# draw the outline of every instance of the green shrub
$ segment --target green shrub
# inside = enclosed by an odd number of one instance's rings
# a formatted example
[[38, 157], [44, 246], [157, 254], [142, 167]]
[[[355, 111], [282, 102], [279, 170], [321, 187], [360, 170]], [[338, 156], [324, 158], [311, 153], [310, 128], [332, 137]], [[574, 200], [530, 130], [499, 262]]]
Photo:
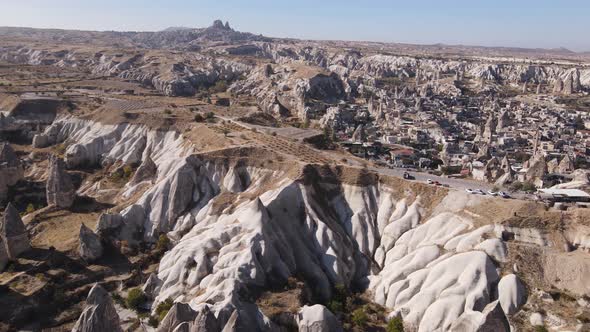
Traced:
[[344, 311], [344, 307], [343, 303], [337, 300], [331, 300], [328, 305], [328, 309], [333, 313], [339, 313]]
[[167, 250], [170, 244], [170, 240], [169, 239], [165, 234], [161, 234], [158, 239], [156, 246], [156, 249], [159, 250]]
[[134, 288], [129, 291], [127, 296], [126, 303], [127, 307], [136, 311], [138, 311], [139, 310], [141, 305], [145, 303], [147, 301], [147, 297], [146, 296], [142, 290], [138, 288]]
[[148, 325], [154, 328], [157, 328], [160, 322], [158, 318], [155, 316], [150, 316], [148, 320]]
[[544, 326], [535, 326], [535, 332], [548, 332], [547, 328]]
[[113, 293], [111, 296], [114, 302], [125, 308], [127, 307], [126, 304], [125, 300], [121, 297], [121, 295], [117, 293]]
[[513, 192], [520, 191], [522, 189], [523, 185], [523, 183], [521, 182], [515, 182], [513, 183], [512, 183], [509, 189]]
[[161, 321], [162, 321], [172, 307], [174, 303], [172, 299], [171, 298], [167, 298], [166, 300], [158, 304], [157, 308], [156, 309], [156, 314], [160, 322]]
[[388, 322], [386, 330], [388, 332], [402, 332], [404, 331], [404, 327], [402, 318], [400, 317], [394, 317]]
[[352, 314], [351, 320], [354, 325], [358, 327], [364, 327], [368, 320], [368, 317], [364, 309], [365, 308], [359, 308], [355, 310], [354, 310]]
[[36, 210], [34, 205], [31, 203], [29, 203], [26, 208], [25, 213], [25, 214], [29, 214], [34, 212]]
[[130, 179], [132, 177], [133, 173], [133, 168], [129, 165], [125, 165], [123, 169], [123, 177], [126, 179]]

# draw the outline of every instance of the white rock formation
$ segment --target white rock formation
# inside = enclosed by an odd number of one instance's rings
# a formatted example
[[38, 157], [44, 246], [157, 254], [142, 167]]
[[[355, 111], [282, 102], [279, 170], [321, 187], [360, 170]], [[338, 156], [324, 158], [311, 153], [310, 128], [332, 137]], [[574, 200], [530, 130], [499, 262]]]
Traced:
[[[6, 207], [0, 223], [0, 237], [2, 240], [5, 253], [9, 260], [14, 260], [23, 253], [30, 250], [31, 246], [27, 231], [19, 213], [13, 205], [10, 202]], [[0, 256], [4, 256], [1, 253]]]
[[74, 186], [69, 175], [66, 171], [64, 161], [55, 155], [51, 155], [49, 162], [49, 166], [48, 175], [46, 183], [46, 194], [48, 206], [53, 206], [66, 209], [71, 207], [73, 205], [76, 195]]
[[106, 290], [96, 283], [90, 291], [86, 301], [86, 306], [71, 332], [101, 332], [106, 331], [119, 332], [123, 331], [120, 325], [119, 317], [116, 311], [115, 307], [109, 294]]
[[518, 277], [514, 273], [506, 276], [502, 277], [498, 285], [498, 292], [499, 300], [503, 310], [507, 314], [513, 314], [517, 312], [524, 303], [526, 303], [527, 294], [526, 293], [526, 289]]
[[93, 232], [83, 223], [80, 228], [79, 237], [79, 243], [78, 252], [81, 258], [89, 262], [95, 261], [101, 257], [103, 253], [103, 248], [100, 237]]
[[339, 321], [327, 308], [322, 305], [317, 304], [312, 306], [305, 306], [301, 308], [297, 316], [297, 323], [299, 328], [299, 332], [339, 332], [343, 331]]

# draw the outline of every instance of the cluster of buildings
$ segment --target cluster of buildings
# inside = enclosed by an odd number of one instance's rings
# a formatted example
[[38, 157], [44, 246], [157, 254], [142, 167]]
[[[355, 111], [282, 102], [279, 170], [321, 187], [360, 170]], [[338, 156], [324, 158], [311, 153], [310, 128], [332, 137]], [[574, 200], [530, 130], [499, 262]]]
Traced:
[[437, 171], [443, 174], [471, 178], [503, 186], [518, 182], [530, 182], [539, 188], [570, 181], [576, 168], [587, 163], [587, 157], [590, 153], [590, 116], [584, 112], [568, 110], [556, 104], [554, 96], [540, 95], [540, 85], [536, 93], [525, 90], [527, 98], [509, 97], [500, 98], [496, 92], [483, 89], [476, 94], [440, 92], [440, 86], [428, 83], [414, 87], [395, 88], [395, 92], [380, 90], [369, 97], [365, 103], [343, 104], [328, 109], [320, 121], [320, 126], [331, 128], [341, 145], [358, 156], [379, 161], [394, 167], [403, 167]]

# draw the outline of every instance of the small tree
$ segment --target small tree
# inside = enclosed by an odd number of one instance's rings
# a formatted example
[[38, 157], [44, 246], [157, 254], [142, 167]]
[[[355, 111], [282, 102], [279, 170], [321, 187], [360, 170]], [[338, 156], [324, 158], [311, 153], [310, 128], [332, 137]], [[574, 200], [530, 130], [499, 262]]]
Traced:
[[35, 210], [35, 208], [33, 204], [31, 203], [29, 203], [26, 208], [25, 213], [25, 214], [29, 214], [34, 212]]
[[402, 318], [398, 316], [393, 318], [388, 322], [386, 330], [388, 332], [402, 332], [404, 331], [404, 327]]
[[133, 174], [133, 168], [129, 165], [125, 165], [123, 168], [123, 176], [126, 180], [130, 179]]
[[351, 319], [354, 325], [358, 327], [364, 327], [368, 320], [367, 314], [366, 313], [363, 308], [359, 308], [355, 310], [354, 310], [352, 314], [352, 318]]
[[148, 320], [148, 325], [154, 328], [157, 328], [159, 325], [159, 321], [158, 317], [154, 316], [150, 316]]
[[172, 307], [174, 303], [172, 299], [171, 298], [167, 298], [166, 300], [158, 304], [157, 308], [156, 309], [156, 314], [160, 322], [161, 321], [162, 321]]
[[170, 240], [169, 239], [165, 234], [161, 234], [158, 239], [156, 246], [156, 249], [159, 250], [167, 250], [170, 244]]
[[136, 311], [138, 311], [143, 304], [147, 301], [147, 298], [145, 294], [141, 289], [137, 288], [134, 288], [129, 291], [127, 296], [126, 303], [127, 307]]

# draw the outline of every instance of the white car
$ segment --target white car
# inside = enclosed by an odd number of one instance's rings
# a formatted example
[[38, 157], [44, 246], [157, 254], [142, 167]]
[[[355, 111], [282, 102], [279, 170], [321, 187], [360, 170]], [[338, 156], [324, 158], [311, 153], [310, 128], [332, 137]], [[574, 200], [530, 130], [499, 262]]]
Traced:
[[502, 196], [500, 197], [507, 199], [512, 197], [508, 194], [504, 192], [499, 192], [499, 196]]
[[429, 184], [433, 184], [434, 183], [431, 179], [427, 179], [427, 183]]
[[474, 193], [482, 195], [486, 195], [486, 193], [480, 189], [476, 189], [475, 188]]
[[488, 195], [493, 196], [497, 196], [498, 194], [498, 193], [491, 190], [488, 190], [487, 193]]
[[468, 188], [464, 190], [466, 191], [466, 192], [470, 194], [475, 194], [474, 190], [469, 188]]

